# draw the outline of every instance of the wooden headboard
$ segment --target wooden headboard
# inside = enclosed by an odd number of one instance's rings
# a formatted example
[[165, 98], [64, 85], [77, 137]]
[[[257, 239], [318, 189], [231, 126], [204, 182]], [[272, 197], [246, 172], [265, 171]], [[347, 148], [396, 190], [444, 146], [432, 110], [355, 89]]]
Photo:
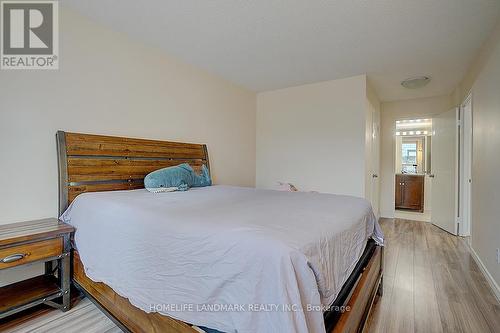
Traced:
[[59, 177], [59, 214], [61, 215], [77, 195], [86, 192], [91, 192], [121, 190], [144, 188], [143, 179], [149, 173], [158, 169], [183, 163], [188, 163], [198, 172], [204, 163], [210, 170], [208, 153], [206, 145], [200, 144], [183, 143], [118, 137], [73, 133], [58, 131], [56, 135], [57, 141]]

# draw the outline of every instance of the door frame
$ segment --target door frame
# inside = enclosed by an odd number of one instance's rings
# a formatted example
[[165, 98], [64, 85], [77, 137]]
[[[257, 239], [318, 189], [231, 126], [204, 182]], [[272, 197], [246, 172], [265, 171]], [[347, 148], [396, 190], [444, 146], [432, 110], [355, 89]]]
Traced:
[[[425, 186], [425, 184], [429, 179], [430, 169], [426, 170], [426, 165], [423, 166], [425, 175], [424, 182], [424, 212], [419, 211], [401, 210], [395, 208], [396, 200], [395, 187], [396, 189], [396, 176], [398, 172], [396, 165], [396, 161], [398, 160], [398, 147], [397, 140], [398, 136], [394, 135], [397, 131], [396, 126], [397, 121], [401, 121], [415, 119], [431, 119], [436, 115], [432, 113], [423, 113], [421, 114], [415, 114], [406, 116], [402, 115], [391, 119], [392, 150], [391, 181], [391, 192], [392, 202], [390, 216], [388, 211], [386, 216], [389, 216], [393, 218], [399, 218], [411, 220], [416, 220], [431, 223], [432, 221], [432, 212], [426, 209], [427, 205], [425, 205], [426, 191], [430, 191], [429, 187]], [[425, 144], [425, 139], [424, 141], [424, 146], [426, 151], [431, 148]]]
[[459, 236], [470, 236], [471, 232], [472, 215], [471, 212], [472, 161], [473, 119], [473, 111], [472, 94], [470, 91], [469, 93], [461, 104], [460, 109], [460, 158], [459, 165], [460, 169], [459, 174], [459, 199], [458, 220], [460, 224], [459, 231]]

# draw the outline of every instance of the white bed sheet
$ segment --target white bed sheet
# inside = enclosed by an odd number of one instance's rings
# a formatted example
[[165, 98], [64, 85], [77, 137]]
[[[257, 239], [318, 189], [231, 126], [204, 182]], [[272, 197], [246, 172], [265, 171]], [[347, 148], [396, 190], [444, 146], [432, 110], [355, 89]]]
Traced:
[[143, 190], [86, 193], [77, 197], [62, 217], [64, 221], [76, 227], [75, 242], [88, 277], [97, 282], [104, 282], [137, 307], [147, 312], [155, 311], [192, 324], [214, 328], [224, 332], [324, 332], [323, 307], [332, 303], [363, 252], [367, 239], [372, 237], [381, 245], [383, 236], [369, 203], [365, 199], [328, 194], [297, 192], [285, 192], [226, 186], [213, 186], [202, 188], [194, 188], [188, 191], [156, 194]]

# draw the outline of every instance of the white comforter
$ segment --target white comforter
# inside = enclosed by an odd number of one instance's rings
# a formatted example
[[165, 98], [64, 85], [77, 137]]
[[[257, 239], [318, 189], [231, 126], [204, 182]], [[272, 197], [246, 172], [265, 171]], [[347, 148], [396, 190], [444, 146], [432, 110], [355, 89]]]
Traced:
[[76, 227], [75, 242], [88, 277], [95, 281], [104, 282], [137, 307], [147, 312], [156, 311], [192, 324], [213, 328], [226, 332], [325, 332], [321, 305], [329, 305], [335, 298], [363, 252], [367, 239], [372, 237], [381, 244], [383, 237], [368, 201], [353, 197], [314, 193], [284, 192], [225, 186], [192, 189], [188, 191], [156, 194], [143, 190], [88, 193], [78, 196], [61, 218]]

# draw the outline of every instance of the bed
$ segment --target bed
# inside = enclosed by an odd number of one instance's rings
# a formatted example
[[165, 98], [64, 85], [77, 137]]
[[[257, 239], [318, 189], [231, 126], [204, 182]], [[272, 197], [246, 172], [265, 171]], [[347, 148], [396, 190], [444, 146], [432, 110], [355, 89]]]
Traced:
[[315, 193], [293, 193], [224, 186], [215, 186], [174, 193], [152, 194], [143, 189], [142, 180], [146, 174], [161, 167], [189, 163], [196, 171], [204, 164], [209, 166], [208, 151], [203, 145], [58, 132], [60, 188], [60, 211], [62, 219], [78, 228], [74, 237], [73, 282], [124, 330], [134, 332], [196, 332], [192, 325], [211, 327], [224, 332], [322, 332], [353, 332], [362, 330], [377, 291], [381, 292], [383, 247], [380, 230], [369, 205], [363, 199]]

